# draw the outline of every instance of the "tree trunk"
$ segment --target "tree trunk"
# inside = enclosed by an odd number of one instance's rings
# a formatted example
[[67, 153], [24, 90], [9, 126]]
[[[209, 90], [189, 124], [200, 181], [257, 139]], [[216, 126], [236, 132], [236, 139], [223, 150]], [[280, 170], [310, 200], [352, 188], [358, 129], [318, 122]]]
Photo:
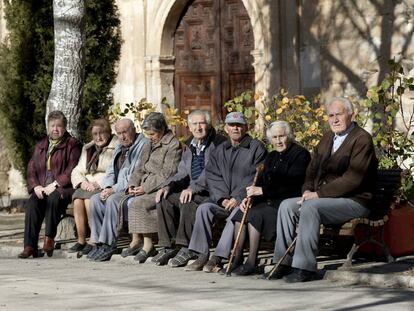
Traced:
[[67, 129], [73, 136], [78, 137], [78, 122], [80, 114], [80, 102], [83, 90], [84, 74], [84, 55], [85, 33], [85, 0], [53, 0], [54, 28], [54, 37], [55, 49], [53, 79], [50, 93], [47, 102], [46, 115], [51, 111], [56, 110], [60, 110], [64, 113], [68, 120], [68, 124]]

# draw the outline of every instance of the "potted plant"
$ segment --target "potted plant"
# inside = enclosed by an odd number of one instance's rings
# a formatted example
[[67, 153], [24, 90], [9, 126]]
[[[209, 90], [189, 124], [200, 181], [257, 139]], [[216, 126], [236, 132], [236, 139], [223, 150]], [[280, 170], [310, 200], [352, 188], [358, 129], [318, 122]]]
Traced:
[[413, 200], [414, 190], [414, 136], [413, 132], [414, 128], [414, 110], [410, 111], [406, 111], [403, 104], [404, 100], [414, 105], [414, 100], [408, 96], [409, 92], [414, 91], [414, 78], [407, 76], [401, 63], [390, 59], [389, 64], [390, 71], [379, 85], [369, 88], [366, 95], [366, 99], [361, 101], [362, 110], [358, 116], [359, 121], [362, 126], [366, 126], [368, 122], [372, 122], [372, 134], [374, 143], [379, 161], [379, 169], [398, 172], [402, 170], [402, 174], [401, 187], [399, 197], [402, 201]]

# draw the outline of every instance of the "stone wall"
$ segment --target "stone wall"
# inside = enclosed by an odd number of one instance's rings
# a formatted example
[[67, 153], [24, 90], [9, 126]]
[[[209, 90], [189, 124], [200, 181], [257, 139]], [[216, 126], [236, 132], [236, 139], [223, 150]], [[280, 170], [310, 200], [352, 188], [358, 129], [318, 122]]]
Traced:
[[[255, 49], [253, 53], [256, 78], [256, 89], [272, 95], [279, 87], [285, 87], [295, 94], [302, 93], [309, 96], [322, 92], [325, 96], [340, 95], [359, 97], [364, 95], [367, 85], [372, 85], [382, 78], [386, 69], [386, 61], [394, 56], [403, 56], [409, 59], [406, 65], [412, 69], [414, 56], [413, 31], [414, 0], [396, 1], [382, 1], [375, 5], [370, 1], [355, 1], [305, 0], [297, 1], [283, 0], [279, 1], [267, 0], [243, 1], [253, 26]], [[170, 103], [174, 102], [173, 76], [174, 70], [174, 56], [172, 51], [174, 31], [180, 16], [189, 0], [118, 0], [117, 4], [120, 10], [123, 38], [122, 53], [117, 84], [114, 90], [115, 100], [121, 103], [127, 103], [145, 97], [156, 104], [163, 97], [167, 97]]]
[[365, 94], [366, 88], [375, 84], [384, 77], [387, 67], [387, 62], [390, 58], [403, 56], [409, 60], [405, 64], [410, 71], [414, 65], [414, 42], [412, 42], [414, 13], [414, 1], [379, 1], [375, 4], [371, 1], [358, 1], [302, 0], [299, 17], [300, 27], [299, 39], [300, 43], [299, 47], [301, 63], [301, 88], [306, 95], [317, 93], [321, 90], [327, 95], [336, 95], [340, 94], [359, 97]]

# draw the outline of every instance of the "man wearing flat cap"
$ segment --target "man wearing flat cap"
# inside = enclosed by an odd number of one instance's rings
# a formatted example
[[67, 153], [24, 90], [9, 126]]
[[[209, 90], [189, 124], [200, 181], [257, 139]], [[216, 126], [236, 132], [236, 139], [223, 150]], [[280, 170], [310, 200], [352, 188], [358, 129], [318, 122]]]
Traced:
[[[212, 237], [211, 227], [216, 219], [228, 218], [228, 223], [231, 223], [231, 215], [237, 210], [235, 209], [246, 196], [246, 187], [251, 185], [253, 181], [257, 166], [264, 161], [266, 154], [266, 149], [264, 144], [247, 134], [247, 123], [243, 114], [239, 112], [230, 112], [225, 119], [225, 130], [229, 137], [228, 140], [219, 145], [211, 155], [210, 160], [205, 168], [206, 180], [209, 192], [209, 198], [207, 202], [200, 205], [197, 210], [195, 223], [188, 249], [182, 250], [170, 261], [170, 265], [174, 267], [185, 266], [189, 260], [197, 258], [191, 265], [187, 266], [187, 270], [197, 271], [202, 270], [204, 265], [207, 263], [209, 255], [209, 249]], [[233, 232], [233, 226], [226, 226], [226, 230]], [[231, 248], [231, 240], [229, 245], [222, 245], [223, 249]]]

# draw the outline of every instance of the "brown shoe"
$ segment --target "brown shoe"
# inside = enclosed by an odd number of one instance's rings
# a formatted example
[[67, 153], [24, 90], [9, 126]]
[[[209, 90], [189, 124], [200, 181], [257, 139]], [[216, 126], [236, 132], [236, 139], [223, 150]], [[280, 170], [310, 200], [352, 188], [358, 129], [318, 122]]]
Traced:
[[220, 271], [223, 267], [222, 259], [220, 257], [213, 255], [204, 266], [203, 269], [204, 272], [208, 273], [215, 272], [215, 273]]
[[188, 265], [185, 269], [187, 271], [201, 271], [206, 263], [208, 262], [208, 254], [199, 254], [198, 257], [192, 264]]
[[47, 254], [48, 257], [52, 257], [54, 249], [54, 239], [47, 236], [45, 236], [43, 247], [43, 251]]
[[24, 259], [28, 258], [32, 256], [34, 258], [38, 257], [38, 250], [33, 248], [32, 246], [25, 246], [23, 252], [18, 255], [18, 258]]

